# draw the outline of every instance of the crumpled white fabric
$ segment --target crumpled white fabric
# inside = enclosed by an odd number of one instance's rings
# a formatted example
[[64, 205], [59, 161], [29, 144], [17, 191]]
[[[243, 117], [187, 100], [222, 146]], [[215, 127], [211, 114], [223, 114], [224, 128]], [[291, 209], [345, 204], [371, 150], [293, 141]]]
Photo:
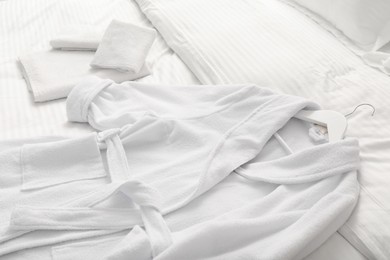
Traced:
[[369, 65], [373, 67], [377, 68], [383, 72], [390, 75], [390, 53], [383, 52], [379, 51], [374, 51], [376, 52], [368, 52], [362, 55], [363, 60]]

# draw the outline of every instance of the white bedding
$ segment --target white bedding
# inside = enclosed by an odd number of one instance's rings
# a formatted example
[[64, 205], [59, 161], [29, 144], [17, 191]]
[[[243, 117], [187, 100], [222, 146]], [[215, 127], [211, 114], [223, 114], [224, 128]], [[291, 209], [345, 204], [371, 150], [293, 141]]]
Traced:
[[183, 60], [199, 79], [203, 83], [235, 83], [250, 82], [268, 86], [286, 93], [309, 97], [322, 104], [324, 108], [336, 110], [346, 114], [362, 103], [371, 103], [376, 109], [376, 116], [370, 117], [370, 110], [362, 109], [349, 118], [348, 135], [358, 137], [360, 141], [362, 158], [360, 175], [361, 191], [360, 201], [350, 220], [339, 231], [369, 258], [376, 259], [390, 259], [390, 221], [388, 209], [390, 205], [390, 179], [387, 175], [390, 170], [389, 160], [390, 124], [388, 120], [390, 109], [387, 105], [390, 95], [390, 77], [368, 66], [356, 55], [333, 36], [308, 17], [283, 2], [264, 0], [231, 1], [221, 0], [172, 0], [168, 3], [156, 0], [136, 0], [143, 11], [162, 35], [168, 44]]
[[[17, 64], [17, 57], [21, 54], [51, 49], [49, 41], [60, 32], [63, 27], [70, 24], [81, 25], [79, 24], [106, 27], [113, 18], [144, 26], [152, 26], [139, 10], [136, 3], [125, 0], [90, 0], [86, 1], [68, 0], [64, 1], [56, 0], [39, 0], [35, 1], [23, 0], [13, 0], [11, 1], [0, 1], [0, 117], [1, 121], [0, 140], [33, 137], [47, 135], [60, 135], [71, 136], [92, 131], [84, 125], [71, 124], [67, 122], [65, 107], [65, 99], [42, 103], [34, 103], [31, 93], [28, 92], [27, 87]], [[168, 84], [184, 84], [188, 83], [199, 84], [199, 82], [181, 61], [173, 51], [169, 49], [159, 35], [148, 58], [148, 62], [154, 74], [142, 79], [142, 81], [157, 82]]]
[[[0, 135], [0, 140], [41, 136], [46, 135], [58, 135], [73, 136], [92, 131], [84, 124], [72, 124], [67, 122], [65, 108], [65, 100], [59, 100], [46, 103], [34, 104], [31, 95], [28, 91], [24, 80], [17, 66], [16, 59], [19, 54], [43, 50], [50, 48], [49, 41], [64, 25], [75, 24], [88, 24], [96, 26], [105, 26], [114, 18], [146, 26], [151, 26], [140, 11], [135, 3], [125, 0], [88, 0], [84, 1], [72, 0], [63, 1], [55, 0], [39, 0], [35, 1], [23, 0], [0, 1], [0, 118], [1, 122]], [[200, 83], [194, 75], [173, 51], [169, 49], [162, 38], [158, 35], [158, 39], [153, 47], [149, 59], [153, 74], [141, 80], [168, 84], [196, 84]], [[343, 238], [339, 234], [335, 234], [322, 247], [307, 258], [311, 260], [334, 259], [354, 259], [359, 260], [365, 258]], [[2, 259], [34, 259], [34, 249], [21, 252], [6, 256]], [[363, 125], [370, 123], [363, 120], [371, 120], [367, 116], [370, 111], [357, 112], [356, 118], [361, 118]]]

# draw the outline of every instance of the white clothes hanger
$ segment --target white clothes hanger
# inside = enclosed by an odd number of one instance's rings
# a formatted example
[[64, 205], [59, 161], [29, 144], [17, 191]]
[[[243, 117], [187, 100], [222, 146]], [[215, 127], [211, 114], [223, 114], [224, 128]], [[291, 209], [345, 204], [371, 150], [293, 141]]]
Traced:
[[[345, 116], [335, 111], [329, 110], [302, 110], [293, 117], [325, 127], [326, 127], [328, 132], [328, 138], [329, 142], [334, 142], [343, 139], [347, 128], [347, 120]], [[288, 155], [294, 153], [287, 144], [277, 132], [273, 135]]]
[[302, 120], [326, 127], [328, 131], [328, 136], [329, 142], [334, 142], [343, 139], [348, 125], [346, 117], [340, 113], [335, 111], [329, 110], [302, 110], [296, 114], [295, 117]]
[[[328, 132], [328, 138], [329, 142], [334, 142], [343, 139], [348, 125], [347, 121], [347, 117], [353, 114], [359, 107], [364, 106], [370, 106], [373, 110], [370, 116], [374, 116], [376, 110], [374, 106], [368, 103], [363, 103], [358, 105], [357, 105], [353, 111], [345, 115], [335, 111], [329, 110], [302, 110], [295, 115], [294, 117], [302, 120], [326, 127]], [[292, 151], [288, 145], [287, 145], [277, 132], [274, 136], [288, 154], [292, 154]]]

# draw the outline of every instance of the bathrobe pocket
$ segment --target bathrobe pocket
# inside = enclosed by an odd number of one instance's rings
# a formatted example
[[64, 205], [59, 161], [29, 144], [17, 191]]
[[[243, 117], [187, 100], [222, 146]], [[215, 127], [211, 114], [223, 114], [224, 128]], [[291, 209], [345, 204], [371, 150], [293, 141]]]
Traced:
[[22, 177], [22, 191], [37, 189], [70, 182], [89, 179], [100, 178], [106, 176], [99, 148], [96, 139], [96, 134], [91, 134], [80, 138], [67, 139], [59, 141], [34, 144], [27, 144], [22, 146], [21, 153]]

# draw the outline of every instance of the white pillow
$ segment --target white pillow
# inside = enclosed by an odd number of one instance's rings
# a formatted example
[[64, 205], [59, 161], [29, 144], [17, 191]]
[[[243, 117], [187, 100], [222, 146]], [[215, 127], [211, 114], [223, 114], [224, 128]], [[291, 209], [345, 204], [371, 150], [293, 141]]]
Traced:
[[377, 50], [388, 42], [390, 41], [390, 0], [293, 0], [297, 3], [321, 16], [331, 23], [359, 46]]

